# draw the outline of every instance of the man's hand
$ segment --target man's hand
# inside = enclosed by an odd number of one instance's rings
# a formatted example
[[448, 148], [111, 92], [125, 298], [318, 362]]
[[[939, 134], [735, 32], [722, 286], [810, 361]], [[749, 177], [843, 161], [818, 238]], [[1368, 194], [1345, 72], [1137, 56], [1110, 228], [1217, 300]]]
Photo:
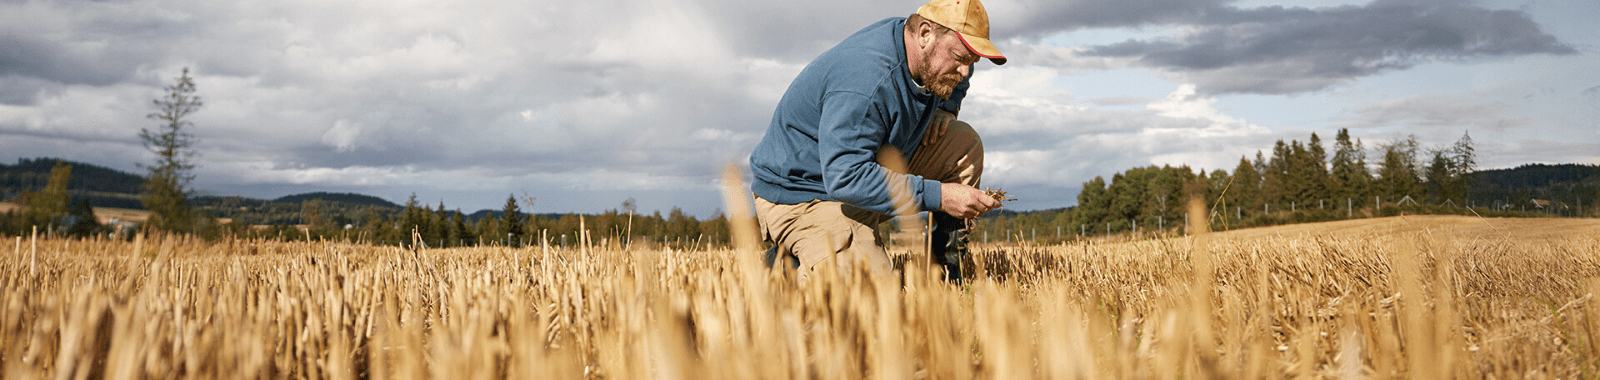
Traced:
[[942, 109], [938, 109], [932, 117], [929, 125], [924, 135], [922, 146], [927, 147], [932, 146], [940, 140], [944, 135], [950, 122], [957, 119], [956, 115]]
[[940, 210], [954, 217], [965, 219], [975, 218], [993, 209], [1001, 206], [1000, 202], [988, 195], [982, 190], [966, 185], [955, 183], [941, 183], [941, 199]]

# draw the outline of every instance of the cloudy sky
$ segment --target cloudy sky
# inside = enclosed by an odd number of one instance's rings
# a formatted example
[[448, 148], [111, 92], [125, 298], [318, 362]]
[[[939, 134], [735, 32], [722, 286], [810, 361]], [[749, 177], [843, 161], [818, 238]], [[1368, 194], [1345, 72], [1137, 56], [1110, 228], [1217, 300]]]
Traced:
[[[535, 198], [534, 212], [596, 212], [617, 208], [631, 196], [643, 212], [678, 207], [705, 218], [720, 210], [719, 170], [729, 162], [744, 166], [782, 92], [808, 60], [870, 22], [914, 12], [920, 1], [752, 1], [744, 0], [430, 1], [0, 0], [0, 159], [59, 157], [140, 173], [136, 163], [154, 160], [137, 137], [162, 90], [185, 67], [191, 68], [205, 107], [193, 117], [200, 155], [195, 186], [202, 194], [271, 198], [308, 191], [359, 192], [403, 203], [408, 197], [467, 211], [501, 207], [508, 195]], [[1306, 140], [1313, 131], [1329, 142], [1338, 128], [1348, 128], [1369, 147], [1414, 133], [1425, 147], [1443, 146], [1470, 132], [1486, 169], [1530, 163], [1600, 163], [1600, 29], [1593, 21], [1600, 3], [1590, 0], [1447, 1], [1431, 0], [989, 0], [994, 39], [1011, 60], [1005, 67], [980, 62], [961, 116], [982, 133], [988, 154], [984, 183], [1020, 198], [1008, 207], [1021, 210], [1068, 207], [1085, 180], [1142, 165], [1187, 164], [1196, 169], [1228, 168], [1279, 139]]]

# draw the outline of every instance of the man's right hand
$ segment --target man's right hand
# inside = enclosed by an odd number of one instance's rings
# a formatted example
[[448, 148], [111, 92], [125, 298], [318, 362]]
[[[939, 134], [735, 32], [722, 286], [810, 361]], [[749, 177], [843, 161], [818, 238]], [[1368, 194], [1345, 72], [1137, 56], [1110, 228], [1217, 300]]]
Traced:
[[968, 185], [954, 183], [941, 183], [941, 199], [940, 210], [952, 216], [963, 219], [974, 218], [1001, 206], [1000, 202], [988, 195], [983, 191]]

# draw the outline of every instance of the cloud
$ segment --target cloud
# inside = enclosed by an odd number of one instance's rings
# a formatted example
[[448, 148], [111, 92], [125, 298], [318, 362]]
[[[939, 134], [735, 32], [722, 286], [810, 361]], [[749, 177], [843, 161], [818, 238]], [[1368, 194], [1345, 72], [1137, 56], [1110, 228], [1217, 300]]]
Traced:
[[[1108, 177], [1127, 168], [1154, 165], [1188, 165], [1193, 169], [1231, 169], [1241, 155], [1253, 154], [1253, 146], [1268, 146], [1273, 140], [1286, 137], [1214, 108], [1215, 98], [1197, 94], [1193, 84], [1181, 85], [1164, 98], [1137, 101], [1143, 108], [1106, 108], [1095, 105], [1096, 100], [1081, 101], [1039, 92], [1031, 82], [1049, 81], [1052, 77], [1039, 74], [1049, 69], [1020, 66], [991, 70], [974, 79], [973, 87], [980, 90], [963, 107], [962, 117], [969, 120], [982, 136], [985, 147], [984, 185], [1009, 189], [1033, 189], [1021, 194], [1049, 194], [1061, 196], [1021, 201], [1014, 207], [1033, 208], [1065, 207], [1084, 181], [1100, 176]], [[1135, 103], [1133, 99], [1121, 99], [1122, 103]]]
[[[1086, 26], [1139, 26], [1157, 22], [1181, 26], [1181, 35], [1082, 47], [1057, 60], [1080, 65], [1094, 58], [1125, 60], [1132, 65], [1157, 69], [1180, 82], [1196, 83], [1201, 92], [1283, 94], [1316, 91], [1365, 77], [1439, 61], [1460, 61], [1539, 54], [1577, 54], [1577, 50], [1544, 31], [1526, 12], [1515, 10], [1491, 10], [1468, 2], [1423, 0], [1382, 0], [1363, 5], [1315, 9], [1272, 7], [1242, 9], [1201, 2], [1179, 6], [1167, 11], [1136, 12], [1144, 18], [1109, 18], [1097, 23], [1070, 18], [1033, 28], [1037, 31], [1066, 30]], [[1135, 10], [1170, 5], [1163, 1], [1139, 1], [1129, 6]], [[1062, 9], [1087, 3], [1069, 1]]]
[[1507, 116], [1508, 104], [1495, 102], [1479, 103], [1461, 97], [1433, 95], [1415, 95], [1358, 107], [1348, 111], [1343, 123], [1338, 127], [1356, 129], [1402, 129], [1415, 132], [1420, 130], [1439, 131], [1458, 134], [1464, 130], [1471, 130], [1504, 133], [1530, 125], [1534, 119]]

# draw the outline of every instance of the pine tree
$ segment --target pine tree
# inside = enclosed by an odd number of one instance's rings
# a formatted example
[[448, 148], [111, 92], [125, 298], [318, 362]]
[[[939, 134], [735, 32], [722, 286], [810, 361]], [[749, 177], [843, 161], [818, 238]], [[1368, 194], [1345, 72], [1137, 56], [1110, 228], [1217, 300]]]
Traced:
[[403, 209], [399, 226], [400, 241], [404, 244], [412, 244], [416, 235], [420, 234], [424, 223], [424, 218], [423, 213], [416, 199], [414, 192], [408, 199]]
[[1456, 181], [1453, 176], [1454, 170], [1454, 165], [1444, 148], [1430, 151], [1432, 157], [1430, 163], [1424, 171], [1425, 187], [1425, 201], [1432, 204], [1441, 204], [1448, 199], [1452, 199], [1451, 194]]
[[[1292, 195], [1288, 183], [1291, 151], [1289, 145], [1280, 140], [1275, 143], [1271, 159], [1266, 161], [1265, 170], [1261, 171], [1262, 178], [1261, 191], [1261, 201], [1268, 204], [1284, 203], [1285, 199]], [[1258, 161], [1260, 159], [1258, 151]]]
[[1476, 163], [1475, 152], [1469, 135], [1464, 134], [1462, 138], [1449, 147], [1430, 150], [1432, 157], [1430, 164], [1424, 172], [1430, 202], [1441, 204], [1448, 200], [1456, 202], [1456, 206], [1465, 206], [1469, 191], [1472, 187], [1472, 174], [1476, 169]]
[[1332, 161], [1330, 194], [1335, 199], [1343, 200], [1348, 199], [1354, 204], [1363, 204], [1369, 193], [1370, 175], [1365, 166], [1365, 152], [1359, 141], [1352, 142], [1348, 129], [1341, 129], [1336, 137], [1335, 150], [1335, 155]]
[[102, 228], [88, 200], [82, 200], [74, 205], [68, 213], [74, 220], [67, 228], [67, 234], [80, 237], [87, 236], [97, 233]]
[[510, 195], [503, 210], [501, 225], [504, 230], [504, 236], [498, 237], [507, 239], [507, 245], [512, 247], [519, 246], [520, 239], [524, 236], [524, 227], [523, 218], [516, 202], [514, 195]]
[[1306, 174], [1309, 178], [1308, 185], [1308, 193], [1305, 201], [1309, 202], [1331, 199], [1331, 179], [1328, 167], [1328, 158], [1321, 139], [1316, 133], [1312, 133], [1309, 142], [1306, 146], [1306, 155], [1304, 164], [1306, 169]]
[[462, 214], [459, 209], [450, 214], [448, 221], [447, 238], [447, 245], [456, 246], [463, 246], [471, 244], [467, 241], [467, 229]]
[[1419, 197], [1418, 188], [1420, 183], [1416, 162], [1416, 153], [1418, 145], [1414, 135], [1404, 139], [1380, 145], [1380, 149], [1383, 153], [1383, 160], [1379, 165], [1376, 183], [1374, 190], [1378, 196], [1393, 200], [1397, 200], [1407, 196]]
[[156, 164], [146, 167], [151, 172], [143, 188], [142, 202], [152, 213], [150, 221], [152, 227], [165, 231], [191, 232], [195, 224], [196, 213], [188, 205], [189, 184], [194, 178], [191, 172], [195, 167], [193, 162], [195, 137], [186, 130], [194, 125], [189, 120], [189, 116], [200, 109], [203, 103], [200, 97], [194, 94], [196, 90], [187, 67], [173, 85], [166, 87], [167, 95], [153, 102], [159, 110], [146, 116], [162, 122], [161, 128], [153, 131], [147, 128], [141, 130], [140, 137], [147, 149], [157, 154]]
[[1464, 132], [1463, 136], [1452, 146], [1453, 160], [1456, 170], [1455, 175], [1459, 180], [1451, 196], [1461, 199], [1468, 197], [1471, 189], [1477, 187], [1474, 174], [1477, 170], [1475, 148], [1468, 132]]
[[[1231, 205], [1239, 210], [1247, 210], [1254, 211], [1262, 202], [1261, 195], [1263, 178], [1255, 165], [1241, 156], [1241, 161], [1235, 170], [1234, 177], [1225, 197]], [[1258, 160], [1262, 157], [1258, 151]]]

